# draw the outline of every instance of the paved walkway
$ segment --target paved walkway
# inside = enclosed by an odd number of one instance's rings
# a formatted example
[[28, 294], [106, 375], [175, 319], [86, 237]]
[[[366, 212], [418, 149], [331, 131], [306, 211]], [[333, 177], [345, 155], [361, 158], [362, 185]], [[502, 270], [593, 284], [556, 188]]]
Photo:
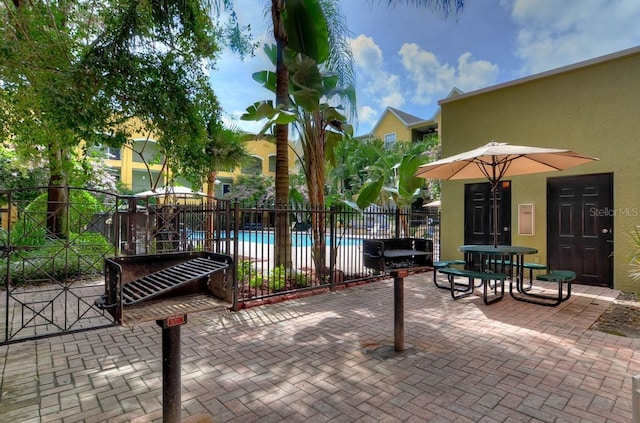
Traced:
[[[510, 298], [486, 307], [476, 295], [454, 302], [448, 292], [434, 287], [430, 273], [405, 278], [405, 352], [393, 352], [393, 282], [389, 280], [234, 313], [189, 315], [189, 323], [182, 327], [182, 418], [203, 414], [215, 422], [619, 422], [631, 422], [631, 376], [640, 373], [640, 341], [588, 330], [617, 294], [614, 290], [576, 286], [571, 300], [554, 309], [514, 301]], [[162, 420], [161, 336], [159, 327], [151, 322], [129, 330], [117, 327], [0, 347], [0, 422], [146, 422]]]

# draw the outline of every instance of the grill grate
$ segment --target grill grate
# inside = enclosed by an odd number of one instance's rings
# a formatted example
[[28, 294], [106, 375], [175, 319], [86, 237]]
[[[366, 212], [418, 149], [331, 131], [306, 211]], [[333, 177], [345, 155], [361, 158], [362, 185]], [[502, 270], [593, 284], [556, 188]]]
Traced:
[[194, 281], [208, 276], [214, 273], [228, 269], [229, 265], [225, 262], [216, 261], [204, 258], [196, 258], [147, 275], [122, 286], [122, 304], [125, 306], [131, 305], [151, 299], [176, 288]]

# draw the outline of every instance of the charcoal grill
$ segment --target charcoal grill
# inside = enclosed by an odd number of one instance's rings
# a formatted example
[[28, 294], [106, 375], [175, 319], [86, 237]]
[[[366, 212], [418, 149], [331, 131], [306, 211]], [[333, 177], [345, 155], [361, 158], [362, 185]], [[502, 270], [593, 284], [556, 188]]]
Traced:
[[433, 244], [431, 240], [416, 238], [394, 238], [390, 239], [369, 239], [363, 240], [363, 265], [378, 272], [387, 272], [393, 276], [394, 280], [394, 347], [396, 351], [404, 351], [404, 277], [408, 276], [410, 271], [416, 271], [428, 268], [432, 268], [433, 264], [432, 256]]
[[168, 423], [181, 422], [180, 326], [186, 323], [188, 313], [210, 310], [222, 311], [231, 307], [234, 299], [234, 289], [233, 260], [230, 256], [209, 252], [180, 252], [149, 255], [125, 256], [105, 259], [105, 293], [95, 300], [95, 304], [99, 309], [107, 310], [118, 324], [128, 327], [133, 327], [144, 322], [155, 321], [162, 329], [163, 383], [163, 422]]
[[213, 309], [224, 309], [230, 307], [233, 299], [232, 257], [225, 255], [208, 252], [184, 252], [149, 255], [125, 256], [105, 259], [105, 293], [95, 301], [96, 306], [109, 312], [118, 324], [128, 327], [133, 327], [141, 323], [163, 319], [177, 315]]
[[432, 267], [433, 263], [432, 259], [433, 243], [431, 240], [416, 238], [392, 238], [390, 239], [367, 239], [363, 240], [363, 258], [364, 266], [381, 272], [390, 271], [399, 271], [405, 269], [414, 271], [424, 267]]

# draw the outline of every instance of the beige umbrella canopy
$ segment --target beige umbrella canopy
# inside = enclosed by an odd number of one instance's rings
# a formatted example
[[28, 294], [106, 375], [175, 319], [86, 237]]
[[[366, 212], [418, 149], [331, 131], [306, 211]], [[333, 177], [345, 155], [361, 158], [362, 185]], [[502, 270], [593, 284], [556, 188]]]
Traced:
[[[420, 166], [414, 176], [426, 178], [452, 180], [486, 178], [492, 186], [494, 206], [493, 211], [493, 220], [495, 226], [497, 222], [497, 199], [495, 193], [499, 182], [505, 177], [562, 170], [593, 161], [598, 159], [585, 156], [569, 150], [512, 145], [493, 141], [484, 146], [446, 158]], [[494, 227], [494, 246], [497, 246], [497, 231]]]
[[172, 195], [184, 197], [185, 196], [203, 196], [207, 195], [203, 192], [198, 191], [194, 191], [189, 188], [181, 186], [170, 186], [168, 187], [164, 187], [158, 188], [154, 190], [150, 190], [135, 194], [135, 197], [167, 196], [171, 196]]

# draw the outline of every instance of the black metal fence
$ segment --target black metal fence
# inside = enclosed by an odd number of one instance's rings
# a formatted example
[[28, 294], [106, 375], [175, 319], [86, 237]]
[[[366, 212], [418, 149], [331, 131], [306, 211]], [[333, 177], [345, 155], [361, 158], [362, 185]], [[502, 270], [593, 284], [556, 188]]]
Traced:
[[[416, 237], [430, 239], [434, 242], [434, 259], [438, 260], [440, 241], [440, 221], [437, 209], [410, 210], [371, 208], [362, 213], [352, 209], [334, 208], [317, 210], [307, 209], [260, 209], [240, 207], [236, 205], [233, 209], [233, 221], [240, 222], [231, 235], [234, 250], [232, 255], [237, 258], [238, 307], [242, 307], [242, 303], [288, 294], [294, 291], [321, 289], [333, 289], [341, 285], [369, 280], [380, 275], [364, 266], [362, 259], [362, 240], [404, 237]], [[275, 241], [274, 217], [275, 213], [287, 213], [290, 218], [290, 245], [285, 248], [286, 257], [278, 264], [275, 259], [278, 246]], [[319, 236], [314, 234], [312, 224], [314, 220], [324, 226], [324, 247], [314, 248]], [[324, 250], [324, 256], [321, 260], [315, 257]]]
[[[309, 208], [255, 208], [208, 197], [192, 196], [182, 198], [117, 196], [101, 192], [66, 188], [56, 204], [48, 204], [47, 187], [34, 189], [1, 192], [0, 213], [5, 230], [0, 231], [0, 314], [0, 343], [89, 329], [111, 323], [109, 317], [92, 304], [104, 291], [103, 258], [116, 255], [133, 255], [180, 251], [209, 251], [232, 255], [236, 269], [234, 309], [243, 308], [256, 301], [266, 301], [304, 291], [330, 289], [375, 278], [380, 275], [362, 265], [362, 243], [364, 239], [406, 237], [430, 238], [434, 245], [434, 260], [439, 258], [440, 230], [438, 210], [423, 208], [416, 210], [385, 209], [371, 207], [363, 212], [344, 207], [313, 210]], [[288, 223], [284, 242], [277, 243], [275, 223], [278, 214], [286, 214]], [[52, 218], [57, 216], [61, 221], [52, 226]], [[313, 228], [322, 227], [323, 236]]]

